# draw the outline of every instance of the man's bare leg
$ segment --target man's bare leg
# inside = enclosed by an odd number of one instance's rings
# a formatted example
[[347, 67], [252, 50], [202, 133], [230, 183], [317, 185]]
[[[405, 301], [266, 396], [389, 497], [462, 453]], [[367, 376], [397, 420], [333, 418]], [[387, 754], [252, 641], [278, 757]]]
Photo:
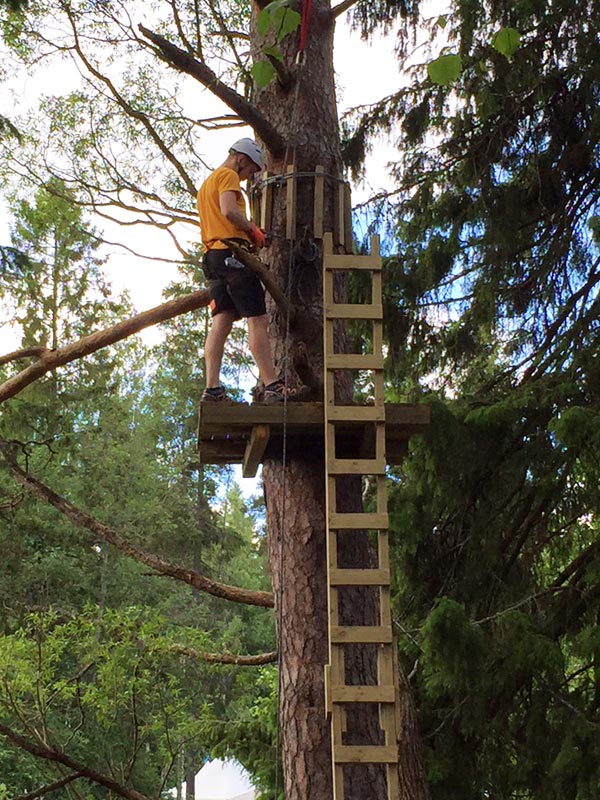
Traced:
[[249, 348], [259, 370], [260, 376], [266, 386], [278, 379], [274, 366], [271, 347], [268, 330], [268, 315], [248, 317], [248, 340]]
[[214, 388], [220, 385], [220, 373], [225, 344], [235, 320], [235, 312], [227, 310], [216, 314], [212, 319], [212, 324], [206, 339], [204, 351], [206, 374], [206, 388]]

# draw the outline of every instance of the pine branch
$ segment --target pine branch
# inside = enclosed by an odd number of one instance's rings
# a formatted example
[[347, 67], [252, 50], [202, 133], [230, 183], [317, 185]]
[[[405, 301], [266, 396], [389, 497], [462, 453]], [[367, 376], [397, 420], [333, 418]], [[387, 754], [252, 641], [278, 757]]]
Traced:
[[160, 323], [177, 316], [207, 306], [210, 300], [208, 291], [204, 289], [176, 298], [121, 322], [110, 328], [86, 336], [70, 345], [54, 350], [46, 350], [36, 363], [31, 365], [0, 385], [0, 403], [14, 396], [50, 371], [118, 342], [134, 334], [147, 327]]
[[93, 769], [80, 764], [69, 756], [55, 749], [43, 744], [33, 742], [0, 721], [0, 733], [8, 739], [19, 748], [38, 758], [62, 764], [92, 782], [104, 787], [115, 794], [128, 800], [149, 800], [146, 795], [141, 794], [134, 789], [130, 789], [122, 785], [110, 777]]
[[273, 607], [273, 597], [270, 592], [249, 590], [220, 583], [212, 580], [195, 571], [143, 550], [128, 541], [116, 531], [75, 506], [43, 483], [24, 472], [16, 462], [11, 444], [0, 441], [0, 449], [13, 475], [19, 484], [33, 495], [46, 501], [78, 526], [85, 528], [113, 546], [124, 554], [149, 567], [160, 575], [173, 578], [189, 585], [198, 590], [229, 601], [264, 607]]
[[219, 79], [214, 71], [204, 63], [196, 59], [188, 53], [170, 42], [165, 38], [140, 24], [138, 27], [143, 36], [150, 40], [157, 48], [163, 60], [180, 71], [190, 75], [200, 82], [252, 127], [271, 153], [276, 157], [281, 156], [285, 150], [285, 143], [283, 138], [280, 134], [258, 111], [253, 105]]

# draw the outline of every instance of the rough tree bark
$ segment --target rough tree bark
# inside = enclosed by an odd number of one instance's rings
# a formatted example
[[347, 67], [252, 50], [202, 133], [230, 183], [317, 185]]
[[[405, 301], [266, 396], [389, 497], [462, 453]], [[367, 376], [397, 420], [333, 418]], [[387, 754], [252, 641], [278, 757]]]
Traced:
[[[270, 546], [270, 566], [273, 579], [280, 652], [280, 734], [286, 800], [325, 800], [332, 797], [329, 724], [324, 711], [323, 667], [327, 660], [327, 625], [324, 472], [322, 445], [315, 445], [312, 453], [304, 441], [297, 447], [289, 441], [284, 463], [280, 453], [268, 452], [263, 468]], [[282, 134], [287, 146], [284, 156], [270, 153], [269, 171], [282, 175], [292, 162], [297, 173], [312, 173], [319, 164], [331, 176], [343, 175], [333, 67], [333, 33], [335, 21], [328, 0], [314, 0], [305, 55], [301, 65], [296, 64], [297, 38], [284, 42], [285, 62], [295, 79], [284, 89], [275, 81], [256, 95], [256, 105], [269, 124]], [[294, 300], [303, 307], [295, 319], [302, 321], [289, 330], [275, 305], [271, 303], [271, 329], [278, 363], [291, 382], [308, 383], [317, 375], [322, 382], [322, 308], [321, 269], [306, 272], [302, 295]], [[429, 795], [419, 754], [418, 736], [408, 682], [403, 681], [405, 714], [402, 740], [412, 764], [401, 766], [402, 800], [426, 800]], [[281, 285], [287, 287], [296, 253], [285, 238], [284, 193], [275, 194], [273, 213], [273, 244], [265, 258]], [[345, 800], [383, 800], [387, 795], [381, 768], [347, 770]], [[377, 599], [370, 591], [356, 590], [340, 600], [345, 624], [373, 624]], [[339, 538], [339, 564], [367, 566], [377, 562], [366, 535], [354, 532]], [[298, 181], [296, 240], [311, 238], [313, 217], [312, 180]], [[375, 655], [362, 652], [348, 658], [346, 680], [350, 683], [373, 683]], [[360, 743], [364, 729], [377, 736], [378, 722], [364, 710], [349, 718], [348, 743]], [[338, 486], [338, 498], [349, 512], [360, 504], [360, 486]], [[335, 194], [331, 183], [325, 199], [324, 230], [333, 230]], [[261, 43], [254, 30], [251, 39], [256, 50]]]

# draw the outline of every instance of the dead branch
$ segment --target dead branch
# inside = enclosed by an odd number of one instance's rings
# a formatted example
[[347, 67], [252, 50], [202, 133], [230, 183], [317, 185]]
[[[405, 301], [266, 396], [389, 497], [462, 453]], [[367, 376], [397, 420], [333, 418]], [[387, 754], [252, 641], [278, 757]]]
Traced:
[[67, 785], [78, 778], [83, 777], [81, 772], [75, 772], [61, 778], [58, 780], [46, 785], [26, 794], [14, 797], [13, 800], [34, 800], [39, 797], [43, 797]]
[[18, 360], [35, 356], [39, 357], [48, 352], [47, 348], [43, 346], [34, 346], [18, 350], [0, 357], [0, 366]]
[[266, 264], [256, 256], [250, 253], [233, 240], [229, 239], [221, 239], [221, 241], [229, 247], [236, 258], [246, 266], [256, 273], [281, 310], [286, 315], [291, 314], [290, 319], [290, 323], [292, 323], [294, 315], [293, 309], [291, 309], [285, 294], [275, 281]]
[[351, 7], [357, 3], [357, 0], [344, 0], [336, 6], [332, 8], [330, 13], [332, 18], [335, 19], [340, 15], [351, 8]]
[[278, 656], [277, 651], [255, 655], [216, 654], [212, 653], [202, 652], [190, 647], [182, 645], [173, 645], [169, 648], [172, 652], [185, 655], [191, 658], [203, 661], [207, 663], [214, 663], [244, 666], [255, 666], [268, 664], [277, 662]]
[[0, 385], [0, 403], [14, 396], [50, 371], [111, 345], [128, 337], [147, 327], [160, 323], [177, 316], [207, 306], [210, 301], [208, 290], [203, 289], [190, 294], [181, 296], [141, 313], [110, 328], [86, 336], [70, 345], [43, 353], [37, 362], [31, 365]]
[[141, 23], [138, 27], [143, 36], [150, 40], [157, 48], [162, 59], [178, 70], [192, 76], [206, 87], [252, 127], [271, 153], [276, 157], [283, 155], [285, 148], [285, 142], [281, 135], [258, 111], [253, 105], [219, 79], [214, 71], [185, 51], [170, 42], [162, 36], [146, 28]]
[[0, 721], [0, 733], [6, 737], [19, 748], [39, 758], [62, 764], [90, 781], [106, 788], [127, 800], [149, 800], [146, 795], [141, 794], [134, 789], [130, 789], [120, 784], [110, 777], [93, 769], [80, 764], [66, 754], [44, 744], [33, 742]]
[[193, 570], [167, 560], [153, 553], [149, 553], [129, 542], [116, 531], [75, 506], [41, 482], [24, 472], [15, 461], [10, 444], [0, 442], [0, 448], [11, 471], [17, 482], [33, 495], [46, 501], [78, 526], [83, 527], [115, 547], [124, 554], [149, 567], [160, 575], [171, 577], [189, 585], [198, 590], [229, 601], [264, 607], [274, 607], [273, 595], [269, 592], [243, 589], [214, 581]]

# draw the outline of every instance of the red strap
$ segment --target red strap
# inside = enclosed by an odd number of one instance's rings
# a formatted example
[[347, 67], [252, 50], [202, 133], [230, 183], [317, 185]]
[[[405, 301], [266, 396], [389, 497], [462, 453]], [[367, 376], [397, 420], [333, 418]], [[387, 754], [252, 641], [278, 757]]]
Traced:
[[299, 47], [299, 52], [304, 54], [308, 34], [310, 17], [312, 10], [312, 0], [302, 0], [301, 15], [301, 23]]

